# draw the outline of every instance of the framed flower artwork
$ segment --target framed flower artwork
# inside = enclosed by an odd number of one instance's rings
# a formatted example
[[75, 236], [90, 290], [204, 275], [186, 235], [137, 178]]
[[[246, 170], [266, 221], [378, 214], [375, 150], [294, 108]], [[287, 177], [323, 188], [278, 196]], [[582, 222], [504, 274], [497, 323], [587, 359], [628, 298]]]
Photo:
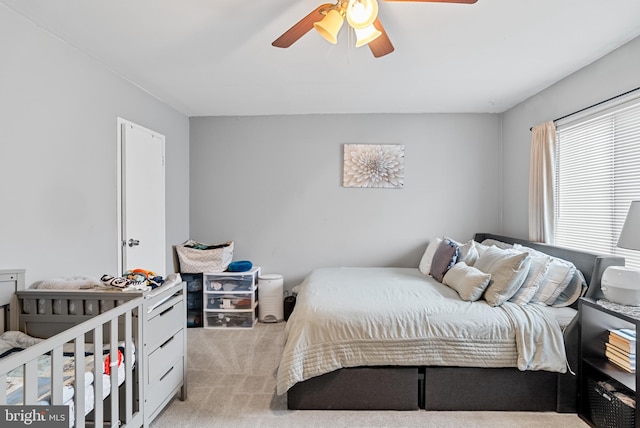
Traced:
[[402, 188], [404, 184], [404, 145], [344, 144], [343, 187], [395, 188]]

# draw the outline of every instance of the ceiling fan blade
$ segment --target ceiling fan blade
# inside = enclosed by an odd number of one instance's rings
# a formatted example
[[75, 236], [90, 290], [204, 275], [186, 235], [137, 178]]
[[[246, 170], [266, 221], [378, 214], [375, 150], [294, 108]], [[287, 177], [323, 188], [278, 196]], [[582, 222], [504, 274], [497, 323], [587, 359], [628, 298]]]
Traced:
[[377, 17], [373, 25], [378, 30], [382, 33], [379, 37], [367, 44], [371, 51], [376, 58], [386, 55], [394, 51], [394, 47], [391, 42], [386, 32], [379, 19]]
[[476, 0], [385, 0], [383, 1], [392, 2], [433, 2], [452, 3], [474, 4], [478, 1]]
[[275, 47], [287, 48], [298, 40], [309, 31], [313, 28], [313, 24], [323, 19], [325, 15], [323, 12], [334, 5], [327, 3], [319, 6], [284, 33], [271, 44]]

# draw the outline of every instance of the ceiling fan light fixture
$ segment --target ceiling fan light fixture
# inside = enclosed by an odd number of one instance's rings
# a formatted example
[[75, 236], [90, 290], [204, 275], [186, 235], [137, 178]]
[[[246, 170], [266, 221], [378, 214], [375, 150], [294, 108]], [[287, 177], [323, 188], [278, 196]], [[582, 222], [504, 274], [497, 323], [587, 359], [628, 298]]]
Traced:
[[322, 37], [328, 41], [333, 44], [337, 44], [337, 35], [343, 25], [344, 19], [342, 15], [337, 9], [332, 9], [327, 12], [325, 17], [321, 20], [319, 22], [315, 22], [313, 25], [315, 29]]
[[[320, 35], [332, 44], [337, 44], [337, 36], [346, 18], [349, 25], [357, 33], [356, 46], [368, 45], [374, 57], [378, 58], [394, 52], [394, 47], [389, 38], [386, 31], [378, 18], [378, 5], [377, 0], [334, 0], [335, 4], [327, 3], [319, 5], [274, 41], [272, 45], [279, 48], [288, 48], [313, 28], [317, 30]], [[411, 2], [452, 3], [473, 4], [478, 0], [383, 0], [391, 2], [404, 1]]]
[[346, 15], [349, 25], [355, 29], [364, 29], [370, 26], [376, 20], [378, 13], [378, 5], [376, 0], [349, 0], [349, 2], [346, 11]]
[[363, 29], [354, 28], [356, 36], [356, 42], [355, 46], [360, 47], [369, 43], [376, 39], [383, 34], [372, 25], [370, 25]]

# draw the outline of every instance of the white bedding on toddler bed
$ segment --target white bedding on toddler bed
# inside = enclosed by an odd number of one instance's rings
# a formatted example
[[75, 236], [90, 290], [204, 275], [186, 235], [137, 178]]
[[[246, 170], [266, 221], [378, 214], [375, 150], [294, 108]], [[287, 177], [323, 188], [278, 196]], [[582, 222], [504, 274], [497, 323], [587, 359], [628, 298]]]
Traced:
[[[37, 360], [38, 372], [38, 404], [49, 406], [51, 393], [51, 358], [47, 355], [41, 355]], [[75, 358], [71, 356], [63, 356], [63, 378], [62, 403], [71, 407], [71, 416], [73, 419], [73, 398], [76, 392], [75, 371]], [[23, 371], [20, 367], [7, 373], [6, 389], [7, 405], [19, 405], [23, 403]], [[34, 338], [18, 331], [12, 331], [0, 334], [0, 349], [25, 348], [40, 342], [45, 339]], [[93, 355], [85, 355], [84, 386], [80, 389], [84, 392], [85, 400], [85, 415], [93, 409], [94, 393]], [[103, 366], [102, 383], [103, 387], [102, 398], [106, 398], [111, 392], [111, 377], [104, 372], [104, 363], [108, 355], [103, 355], [100, 360]], [[122, 362], [117, 365], [117, 374], [118, 386], [124, 382], [126, 374], [123, 354]], [[90, 354], [93, 350], [93, 344], [86, 344], [85, 348]], [[66, 351], [70, 351], [74, 348], [68, 344], [64, 346]], [[132, 363], [135, 363], [135, 353], [134, 351]], [[124, 348], [124, 343], [119, 343], [120, 348]]]
[[345, 367], [398, 365], [413, 366], [516, 367], [521, 370], [543, 370], [565, 373], [567, 365], [561, 328], [549, 309], [534, 305], [522, 306], [509, 302], [494, 308], [482, 300], [475, 302], [462, 301], [454, 290], [412, 268], [321, 268], [313, 271], [300, 285], [295, 308], [285, 327], [286, 342], [277, 375], [277, 394], [283, 394], [295, 383]]

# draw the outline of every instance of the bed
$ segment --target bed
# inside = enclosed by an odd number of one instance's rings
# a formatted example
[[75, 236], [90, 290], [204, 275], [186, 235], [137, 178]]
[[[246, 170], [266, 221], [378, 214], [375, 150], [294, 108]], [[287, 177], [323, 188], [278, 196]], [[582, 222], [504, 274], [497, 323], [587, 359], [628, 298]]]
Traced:
[[[186, 350], [184, 284], [178, 275], [152, 291], [122, 291], [110, 289], [71, 290], [67, 289], [24, 289], [23, 283], [14, 283], [13, 297], [3, 299], [6, 323], [18, 328], [5, 334], [19, 336], [18, 346], [24, 349], [0, 359], [0, 381], [8, 386], [0, 389], [0, 404], [39, 404], [68, 405], [70, 410], [69, 425], [77, 427], [115, 425], [131, 427], [148, 426], [175, 395], [186, 400]], [[8, 295], [6, 288], [1, 294]]]
[[[462, 299], [458, 291], [416, 269], [398, 268], [328, 268], [313, 270], [300, 287], [296, 306], [286, 325], [286, 342], [277, 375], [277, 393], [287, 395], [288, 409], [342, 409], [513, 410], [575, 412], [577, 408], [577, 380], [573, 371], [577, 369], [578, 334], [576, 294], [601, 298], [600, 279], [607, 266], [625, 264], [622, 257], [605, 256], [490, 234], [475, 234], [474, 242], [494, 242], [508, 248], [512, 246], [525, 246], [532, 257], [523, 256], [520, 260], [527, 265], [526, 276], [534, 253], [575, 267], [571, 279], [573, 298], [561, 307], [510, 302], [499, 296], [488, 298], [488, 287], [482, 300]], [[553, 294], [553, 302], [562, 301], [560, 294]]]

